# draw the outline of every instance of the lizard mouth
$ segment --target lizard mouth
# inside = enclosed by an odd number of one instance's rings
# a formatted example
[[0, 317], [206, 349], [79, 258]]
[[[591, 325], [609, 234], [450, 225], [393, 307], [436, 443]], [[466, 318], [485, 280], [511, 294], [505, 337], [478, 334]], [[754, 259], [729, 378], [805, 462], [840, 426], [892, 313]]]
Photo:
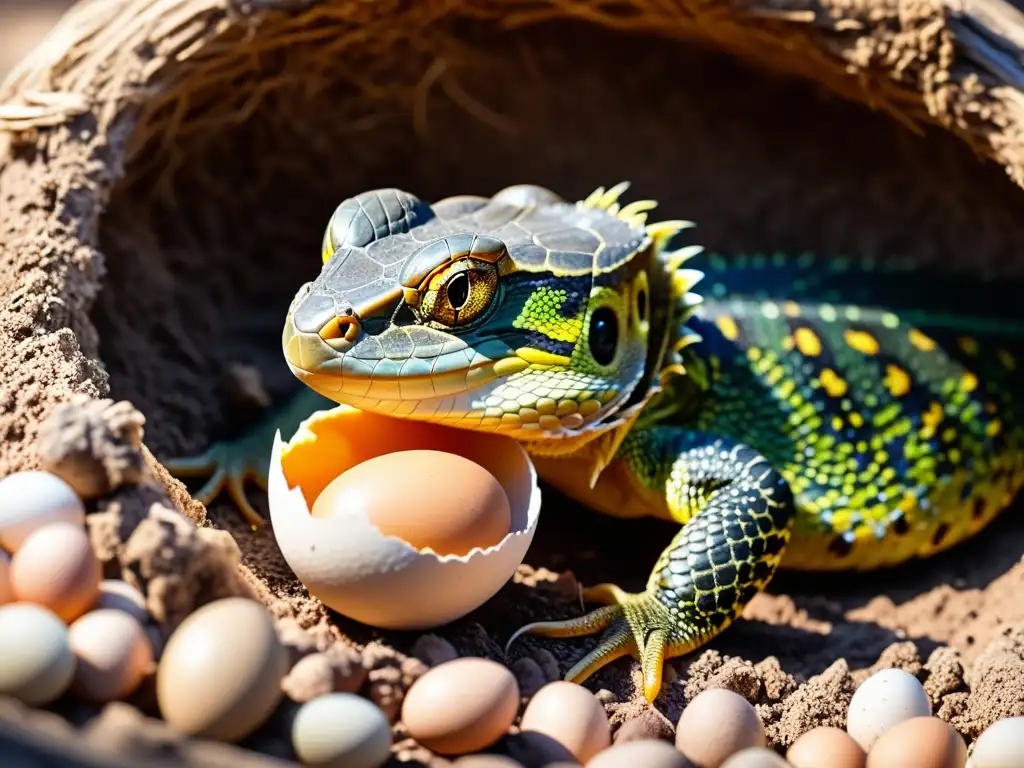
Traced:
[[493, 359], [449, 335], [423, 327], [411, 329], [391, 327], [378, 336], [364, 335], [352, 342], [344, 340], [337, 346], [317, 333], [297, 330], [290, 312], [286, 318], [282, 339], [284, 356], [293, 374], [313, 390], [334, 401], [364, 408], [370, 403], [412, 403], [432, 401], [437, 405], [496, 381], [501, 375], [501, 361], [506, 355]]

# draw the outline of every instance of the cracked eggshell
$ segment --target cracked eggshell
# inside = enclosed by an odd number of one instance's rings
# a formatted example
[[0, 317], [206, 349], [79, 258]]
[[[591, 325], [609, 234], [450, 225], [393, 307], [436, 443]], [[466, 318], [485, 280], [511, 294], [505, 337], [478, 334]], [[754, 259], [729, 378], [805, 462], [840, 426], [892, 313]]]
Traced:
[[[284, 443], [278, 433], [275, 437], [268, 478], [268, 497], [274, 534], [286, 562], [310, 593], [336, 612], [366, 624], [386, 629], [419, 630], [440, 626], [464, 616], [487, 601], [512, 577], [532, 542], [541, 508], [536, 469], [523, 448], [511, 438], [378, 415], [341, 406], [314, 414], [300, 425], [291, 441]], [[352, 508], [329, 517], [311, 517], [310, 510], [319, 493], [339, 474], [375, 456], [411, 449], [441, 450], [464, 456], [488, 469], [505, 489], [511, 510], [511, 531], [499, 544], [484, 549], [474, 548], [465, 556], [435, 554], [431, 549], [418, 550], [402, 540], [380, 532], [363, 513]], [[424, 489], [425, 499], [443, 488]], [[438, 478], [438, 483], [457, 482], [457, 478]]]

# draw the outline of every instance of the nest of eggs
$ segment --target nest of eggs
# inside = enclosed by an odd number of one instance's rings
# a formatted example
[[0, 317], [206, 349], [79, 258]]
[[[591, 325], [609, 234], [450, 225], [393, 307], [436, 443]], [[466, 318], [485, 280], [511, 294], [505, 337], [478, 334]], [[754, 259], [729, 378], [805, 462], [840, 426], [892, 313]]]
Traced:
[[[315, 274], [322, 226], [340, 199], [363, 189], [398, 185], [428, 200], [461, 193], [488, 194], [514, 182], [543, 183], [569, 199], [625, 178], [669, 216], [695, 220], [704, 246], [726, 254], [807, 250], [858, 258], [895, 256], [1021, 275], [1023, 260], [1024, 110], [1021, 14], [1005, 3], [771, 0], [731, 3], [424, 0], [415, 3], [141, 0], [112, 4], [95, 0], [78, 4], [0, 86], [0, 366], [0, 475], [39, 466], [41, 419], [73, 392], [128, 400], [147, 416], [143, 459], [172, 505], [198, 523], [232, 532], [239, 547], [241, 583], [269, 605], [274, 615], [313, 630], [321, 644], [359, 647], [373, 695], [391, 714], [430, 644], [413, 635], [381, 634], [331, 614], [299, 587], [268, 533], [250, 533], [228, 503], [202, 508], [152, 457], [192, 453], [236, 432], [297, 386], [279, 356], [280, 321], [295, 288]], [[1024, 607], [1011, 596], [1024, 585], [1019, 555], [1024, 526], [1010, 513], [990, 533], [943, 558], [894, 573], [807, 583], [782, 577], [711, 650], [676, 665], [656, 715], [637, 698], [630, 665], [621, 662], [595, 678], [616, 729], [655, 732], [674, 722], [682, 705], [706, 687], [730, 687], [757, 704], [773, 744], [786, 745], [812, 724], [839, 723], [856, 681], [871, 667], [900, 666], [925, 679], [936, 710], [970, 740], [997, 717], [1024, 713], [1024, 693], [1007, 686], [1024, 672]], [[440, 632], [459, 653], [502, 658], [503, 639], [525, 620], [569, 616], [575, 609], [574, 577], [637, 588], [672, 531], [656, 523], [600, 520], [551, 494], [526, 567], [484, 608]], [[588, 646], [528, 643], [514, 663], [524, 691], [556, 676]]]

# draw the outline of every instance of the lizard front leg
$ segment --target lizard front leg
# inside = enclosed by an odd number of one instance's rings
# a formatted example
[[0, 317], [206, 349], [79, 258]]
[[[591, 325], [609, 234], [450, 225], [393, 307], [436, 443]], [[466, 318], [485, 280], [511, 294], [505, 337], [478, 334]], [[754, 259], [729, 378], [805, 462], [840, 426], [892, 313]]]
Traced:
[[613, 584], [603, 584], [584, 590], [584, 599], [607, 605], [578, 618], [556, 622], [537, 622], [520, 628], [509, 641], [510, 645], [521, 633], [563, 638], [605, 631], [597, 647], [566, 672], [565, 679], [580, 683], [606, 664], [622, 656], [633, 655], [642, 665], [645, 698], [652, 702], [660, 692], [663, 661], [698, 648], [726, 628], [774, 575], [789, 537], [794, 511], [793, 498], [787, 482], [758, 452], [735, 441], [677, 427], [659, 426], [638, 430], [627, 437], [617, 454], [646, 486], [662, 491], [670, 514], [684, 526], [660, 556], [642, 593], [629, 593]]

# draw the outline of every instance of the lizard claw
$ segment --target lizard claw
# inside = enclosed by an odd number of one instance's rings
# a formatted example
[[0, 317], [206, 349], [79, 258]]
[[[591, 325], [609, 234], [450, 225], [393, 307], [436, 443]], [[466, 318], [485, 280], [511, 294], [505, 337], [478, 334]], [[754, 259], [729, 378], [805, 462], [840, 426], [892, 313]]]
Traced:
[[225, 488], [254, 531], [266, 523], [253, 506], [246, 495], [245, 482], [251, 479], [262, 489], [266, 490], [269, 467], [269, 457], [261, 457], [244, 441], [217, 443], [197, 456], [166, 459], [161, 462], [171, 475], [177, 478], [209, 476], [207, 482], [198, 490], [192, 494], [193, 498], [208, 506]]
[[653, 702], [661, 690], [663, 663], [666, 656], [677, 656], [690, 650], [697, 644], [676, 629], [669, 611], [652, 592], [636, 594], [626, 592], [613, 584], [604, 584], [583, 590], [584, 599], [607, 604], [582, 616], [570, 620], [537, 622], [523, 626], [513, 634], [506, 645], [506, 651], [516, 639], [525, 634], [557, 638], [579, 637], [604, 630], [598, 645], [565, 673], [564, 680], [581, 683], [610, 662], [627, 655], [640, 662], [643, 674], [644, 695], [648, 702]]

